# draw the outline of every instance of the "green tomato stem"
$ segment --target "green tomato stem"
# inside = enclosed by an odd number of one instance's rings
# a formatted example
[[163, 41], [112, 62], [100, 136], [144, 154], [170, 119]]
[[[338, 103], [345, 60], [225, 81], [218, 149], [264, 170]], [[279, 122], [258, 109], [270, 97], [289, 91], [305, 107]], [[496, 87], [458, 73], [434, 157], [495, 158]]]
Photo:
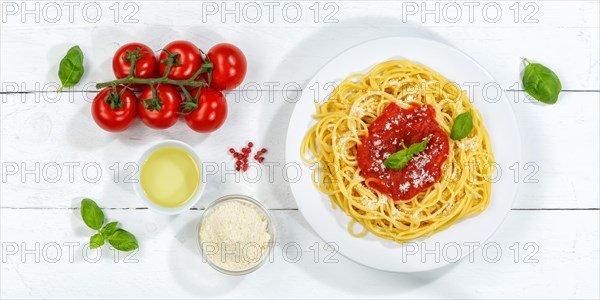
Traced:
[[96, 88], [99, 89], [110, 86], [114, 86], [128, 84], [145, 84], [153, 86], [159, 84], [168, 84], [175, 85], [185, 90], [185, 86], [196, 87], [204, 87], [208, 84], [194, 80], [202, 73], [210, 73], [212, 71], [213, 65], [208, 59], [198, 71], [190, 78], [186, 80], [176, 80], [168, 79], [168, 75], [173, 65], [179, 65], [178, 54], [172, 54], [165, 50], [163, 50], [167, 55], [168, 58], [163, 61], [167, 64], [165, 72], [163, 76], [159, 78], [149, 78], [147, 79], [135, 78], [136, 63], [144, 54], [140, 55], [141, 48], [137, 48], [133, 51], [128, 53], [128, 60], [131, 64], [130, 72], [128, 77], [106, 82], [96, 84]]
[[194, 81], [193, 79], [183, 80], [174, 80], [162, 78], [151, 78], [147, 79], [133, 78], [126, 77], [128, 78], [124, 78], [96, 84], [96, 88], [99, 89], [114, 85], [120, 85], [136, 83], [137, 84], [146, 84], [150, 85], [161, 84], [167, 84], [176, 85], [182, 88], [186, 86], [197, 87], [204, 87], [208, 85], [204, 82]]

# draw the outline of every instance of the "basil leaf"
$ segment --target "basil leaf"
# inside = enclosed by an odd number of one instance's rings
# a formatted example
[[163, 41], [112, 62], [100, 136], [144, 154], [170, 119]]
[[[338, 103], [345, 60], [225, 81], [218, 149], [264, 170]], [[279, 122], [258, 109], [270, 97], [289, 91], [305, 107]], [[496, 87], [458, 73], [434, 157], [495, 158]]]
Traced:
[[74, 46], [70, 48], [65, 56], [60, 62], [58, 73], [58, 75], [62, 85], [58, 91], [60, 92], [65, 88], [75, 86], [79, 81], [84, 74], [83, 57], [83, 53], [79, 46]]
[[90, 237], [90, 249], [94, 249], [104, 245], [104, 238], [101, 233], [96, 233], [96, 234]]
[[450, 137], [454, 140], [459, 140], [466, 137], [471, 131], [473, 126], [472, 116], [470, 112], [464, 112], [466, 113], [459, 114], [456, 118], [452, 127]]
[[111, 222], [107, 224], [100, 230], [100, 232], [104, 237], [108, 237], [112, 235], [116, 230], [118, 225], [118, 222]]
[[527, 64], [524, 70], [522, 81], [525, 91], [531, 96], [541, 102], [548, 104], [552, 104], [556, 103], [560, 92], [561, 92], [562, 86], [559, 78], [553, 71], [541, 64], [537, 63], [530, 63], [527, 59], [523, 59]]
[[425, 138], [422, 142], [413, 144], [408, 148], [404, 147], [404, 149], [397, 152], [391, 155], [384, 161], [384, 165], [389, 168], [393, 170], [398, 170], [404, 168], [413, 157], [416, 154], [420, 153], [426, 149], [429, 138]]
[[108, 237], [108, 241], [110, 245], [112, 245], [115, 249], [126, 252], [138, 249], [138, 244], [136, 239], [134, 235], [122, 229], [117, 229]]
[[103, 212], [93, 200], [87, 198], [82, 200], [81, 205], [81, 214], [82, 218], [86, 225], [92, 229], [96, 230], [100, 230], [105, 221]]
[[426, 138], [426, 139], [419, 143], [412, 144], [408, 149], [409, 152], [413, 154], [413, 155], [423, 151], [426, 149], [429, 138]]
[[411, 158], [412, 160], [412, 155], [409, 155], [408, 149], [404, 149], [397, 152], [391, 155], [384, 161], [384, 165], [389, 168], [393, 170], [397, 170], [402, 168], [407, 165], [410, 160]]

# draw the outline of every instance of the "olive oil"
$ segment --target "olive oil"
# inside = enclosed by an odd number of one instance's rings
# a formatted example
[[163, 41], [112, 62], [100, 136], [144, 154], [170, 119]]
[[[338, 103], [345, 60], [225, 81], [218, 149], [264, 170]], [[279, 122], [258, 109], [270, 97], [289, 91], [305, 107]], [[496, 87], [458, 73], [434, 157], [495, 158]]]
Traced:
[[142, 188], [147, 197], [153, 202], [162, 207], [174, 208], [182, 205], [189, 201], [199, 188], [200, 182], [200, 173], [197, 163], [191, 155], [185, 150], [181, 148], [173, 146], [166, 146], [158, 149], [148, 156], [141, 169], [140, 182]]

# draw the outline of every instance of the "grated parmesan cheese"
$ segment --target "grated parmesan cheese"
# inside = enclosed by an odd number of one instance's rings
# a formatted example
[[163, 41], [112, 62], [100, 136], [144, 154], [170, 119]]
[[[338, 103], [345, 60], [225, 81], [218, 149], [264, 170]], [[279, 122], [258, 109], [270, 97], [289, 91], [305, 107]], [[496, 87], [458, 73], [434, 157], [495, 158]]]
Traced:
[[358, 106], [354, 106], [351, 108], [350, 115], [352, 116], [361, 118], [365, 115], [365, 111], [362, 107]]
[[467, 151], [471, 150], [476, 149], [477, 145], [477, 138], [478, 137], [474, 136], [470, 138], [466, 138], [459, 142], [458, 143], [458, 147], [462, 150]]
[[383, 194], [379, 194], [378, 198], [374, 199], [372, 199], [368, 197], [363, 195], [360, 199], [361, 203], [369, 209], [373, 210], [376, 209], [382, 205], [384, 205], [388, 203], [388, 198], [387, 196]]
[[247, 270], [260, 262], [264, 253], [269, 249], [270, 236], [268, 230], [268, 222], [265, 216], [254, 206], [244, 202], [235, 200], [221, 203], [212, 210], [208, 215], [204, 217], [199, 233], [203, 254], [212, 262], [219, 267], [230, 270]]
[[399, 187], [401, 192], [405, 193], [409, 190], [410, 184], [409, 182], [406, 182], [402, 184], [401, 183]]

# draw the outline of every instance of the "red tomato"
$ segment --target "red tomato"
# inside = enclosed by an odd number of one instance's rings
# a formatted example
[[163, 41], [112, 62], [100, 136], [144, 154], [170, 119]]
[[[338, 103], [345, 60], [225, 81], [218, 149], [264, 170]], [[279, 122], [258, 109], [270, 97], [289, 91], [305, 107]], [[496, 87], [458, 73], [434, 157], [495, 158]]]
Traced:
[[[101, 90], [96, 96], [92, 104], [92, 115], [96, 123], [104, 130], [112, 132], [118, 132], [123, 131], [130, 127], [136, 119], [137, 111], [137, 96], [129, 89], [118, 85], [117, 90], [117, 94], [122, 93], [120, 97], [114, 94], [112, 87], [107, 87]], [[114, 103], [115, 109], [111, 108], [111, 103]], [[115, 98], [119, 98], [117, 102]]]
[[240, 85], [244, 80], [247, 70], [247, 61], [242, 51], [237, 47], [231, 44], [226, 43], [222, 43], [214, 46], [208, 51], [207, 55], [214, 66], [210, 86], [219, 90], [230, 90]]
[[181, 95], [175, 86], [167, 84], [160, 84], [157, 89], [157, 97], [162, 103], [160, 106], [160, 110], [146, 108], [146, 105], [143, 100], [150, 99], [152, 98], [152, 90], [150, 86], [148, 86], [141, 91], [139, 98], [138, 110], [141, 121], [149, 127], [157, 129], [165, 129], [175, 124], [179, 117], [178, 111], [181, 104]]
[[[195, 45], [187, 41], [173, 41], [164, 47], [163, 50], [165, 50], [172, 54], [179, 54], [177, 58], [179, 65], [173, 65], [169, 72], [168, 77], [169, 79], [178, 80], [186, 80], [190, 78], [199, 70], [202, 65], [202, 59], [200, 51]], [[167, 55], [165, 51], [161, 51], [159, 58], [160, 64], [159, 63], [160, 74], [164, 75], [167, 65], [163, 60], [167, 59]]]
[[205, 87], [194, 90], [191, 94], [195, 98], [200, 91], [198, 103], [198, 107], [189, 114], [185, 116], [185, 120], [190, 128], [196, 131], [205, 133], [212, 132], [222, 126], [226, 119], [227, 115], [227, 103], [225, 98], [221, 92], [209, 87]]
[[[134, 52], [136, 48], [140, 48], [139, 54], [143, 56], [137, 60], [134, 77], [143, 79], [157, 77], [158, 73], [158, 61], [152, 49], [145, 45], [140, 43], [129, 43], [122, 46], [118, 49], [113, 57], [112, 64], [114, 75], [119, 79], [124, 78], [128, 76], [131, 68], [131, 62], [125, 61], [127, 57], [127, 51]], [[141, 84], [131, 84], [130, 88], [140, 88], [144, 86]]]

